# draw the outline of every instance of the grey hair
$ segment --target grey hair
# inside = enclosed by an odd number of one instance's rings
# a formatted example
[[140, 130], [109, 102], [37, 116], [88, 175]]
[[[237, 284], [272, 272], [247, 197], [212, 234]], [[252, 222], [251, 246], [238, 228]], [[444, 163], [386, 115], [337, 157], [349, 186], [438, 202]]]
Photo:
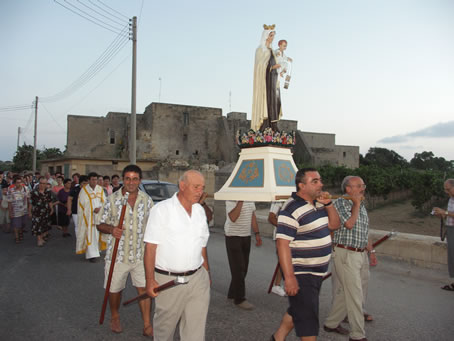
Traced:
[[178, 183], [185, 182], [183, 183], [187, 183], [188, 181], [188, 176], [190, 173], [194, 173], [198, 174], [203, 177], [203, 174], [200, 172], [196, 170], [187, 170], [189, 171], [185, 171], [180, 177]]
[[341, 184], [341, 187], [342, 193], [346, 193], [346, 188], [349, 184], [351, 179], [354, 178], [358, 177], [356, 176], [348, 175], [350, 176], [346, 176], [343, 180]]
[[446, 178], [445, 183], [450, 185], [453, 186], [454, 186], [454, 179], [452, 178], [448, 179], [447, 180]]

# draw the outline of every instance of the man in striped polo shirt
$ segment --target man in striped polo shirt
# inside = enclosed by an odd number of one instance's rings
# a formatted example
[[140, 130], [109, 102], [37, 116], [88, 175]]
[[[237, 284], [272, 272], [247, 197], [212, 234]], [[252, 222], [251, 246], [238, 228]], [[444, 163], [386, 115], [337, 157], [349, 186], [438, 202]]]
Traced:
[[322, 192], [323, 184], [319, 173], [313, 168], [305, 168], [298, 171], [295, 178], [297, 192], [294, 192], [284, 205], [279, 214], [276, 238], [280, 265], [283, 271], [285, 280], [285, 289], [289, 297], [289, 307], [282, 320], [279, 328], [272, 336], [271, 340], [283, 341], [294, 327], [296, 335], [304, 341], [316, 341], [319, 331], [319, 294], [323, 277], [327, 273], [331, 252], [331, 242], [330, 231], [339, 228], [340, 220], [327, 192]]

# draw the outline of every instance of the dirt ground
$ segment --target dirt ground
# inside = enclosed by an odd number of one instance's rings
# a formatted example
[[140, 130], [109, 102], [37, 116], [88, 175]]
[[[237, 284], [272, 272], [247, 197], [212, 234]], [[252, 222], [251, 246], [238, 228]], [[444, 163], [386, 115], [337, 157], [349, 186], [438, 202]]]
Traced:
[[406, 201], [389, 204], [383, 207], [368, 211], [371, 229], [375, 229], [389, 231], [395, 231], [403, 233], [408, 233], [435, 236], [439, 236], [440, 230], [440, 219], [429, 214], [424, 215], [414, 209], [409, 200]]

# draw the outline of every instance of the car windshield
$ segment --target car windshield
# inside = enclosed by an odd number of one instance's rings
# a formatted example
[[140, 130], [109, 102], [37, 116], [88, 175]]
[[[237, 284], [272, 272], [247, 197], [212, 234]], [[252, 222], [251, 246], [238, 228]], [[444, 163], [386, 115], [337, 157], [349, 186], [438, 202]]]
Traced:
[[150, 195], [154, 202], [158, 202], [167, 199], [171, 197], [177, 192], [178, 192], [178, 186], [174, 184], [158, 183], [151, 183], [147, 184], [143, 184], [144, 188], [148, 195]]

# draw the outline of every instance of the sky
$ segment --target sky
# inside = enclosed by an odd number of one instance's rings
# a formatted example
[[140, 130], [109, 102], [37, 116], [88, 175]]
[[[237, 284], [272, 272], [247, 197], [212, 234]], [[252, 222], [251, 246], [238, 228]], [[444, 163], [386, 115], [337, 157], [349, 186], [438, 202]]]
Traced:
[[[225, 116], [229, 111], [246, 112], [249, 119], [251, 110], [254, 57], [264, 24], [276, 24], [275, 49], [280, 38], [288, 41], [287, 55], [294, 59], [290, 89], [281, 89], [283, 118], [298, 121], [298, 130], [336, 134], [336, 145], [358, 145], [363, 156], [372, 147], [381, 147], [393, 150], [409, 160], [417, 153], [429, 151], [448, 160], [454, 159], [454, 0], [290, 0], [276, 5], [276, 1], [148, 0], [0, 0], [0, 12], [0, 160], [11, 160], [16, 150], [20, 126], [19, 144], [33, 144], [34, 111], [32, 103], [38, 95], [37, 148], [57, 147], [64, 151], [66, 141], [67, 115], [104, 116], [110, 111], [131, 112], [131, 95], [132, 43], [123, 35], [127, 30], [128, 18], [138, 16], [137, 67], [137, 113], [142, 113], [151, 102], [159, 102], [221, 108]], [[13, 107], [21, 110], [4, 111]]]

